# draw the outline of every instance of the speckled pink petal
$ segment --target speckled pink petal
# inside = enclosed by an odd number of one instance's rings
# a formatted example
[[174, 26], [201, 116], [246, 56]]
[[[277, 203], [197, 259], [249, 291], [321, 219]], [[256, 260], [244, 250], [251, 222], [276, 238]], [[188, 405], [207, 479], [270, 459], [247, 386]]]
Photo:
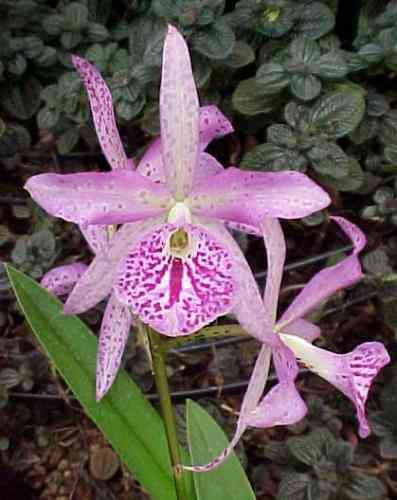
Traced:
[[372, 382], [382, 367], [390, 362], [390, 358], [384, 346], [378, 342], [369, 342], [361, 344], [348, 354], [336, 354], [317, 347], [296, 336], [283, 335], [282, 339], [291, 349], [299, 361], [306, 365], [309, 369], [329, 382], [346, 395], [355, 404], [359, 426], [359, 434], [362, 438], [369, 436], [370, 430], [365, 413], [365, 405]]
[[202, 181], [204, 181], [208, 178], [218, 174], [224, 170], [224, 168], [214, 157], [207, 153], [203, 152], [199, 156], [199, 163], [196, 170], [194, 180], [194, 184], [195, 186], [199, 185]]
[[173, 26], [169, 25], [167, 34], [164, 43], [162, 65], [162, 73], [160, 93], [160, 117], [162, 156], [166, 181], [169, 188], [178, 201], [182, 201], [191, 190], [198, 160], [199, 146], [199, 102], [192, 71], [188, 48], [182, 36]]
[[260, 225], [263, 235], [267, 258], [267, 271], [264, 299], [264, 303], [265, 309], [272, 323], [275, 323], [277, 315], [278, 300], [280, 289], [286, 253], [286, 245], [280, 222], [276, 219], [263, 218]]
[[127, 307], [119, 303], [113, 292], [109, 299], [103, 318], [99, 337], [97, 359], [96, 382], [96, 398], [98, 402], [109, 390], [116, 376], [119, 369], [122, 357], [132, 322], [132, 317]]
[[217, 218], [239, 223], [257, 226], [263, 217], [292, 219], [304, 217], [324, 208], [331, 202], [327, 193], [305, 175], [296, 171], [273, 172], [257, 172], [243, 171], [230, 166], [223, 172], [201, 184], [191, 192], [188, 203], [194, 213], [205, 216]]
[[288, 381], [282, 381], [272, 388], [266, 396], [262, 400], [257, 407], [247, 418], [247, 422], [249, 426], [260, 428], [267, 428], [279, 425], [292, 425], [304, 418], [307, 412], [307, 408], [295, 386], [294, 382]]
[[135, 245], [131, 245], [131, 251], [120, 265], [115, 289], [118, 300], [131, 308], [132, 313], [159, 332], [169, 336], [186, 335], [198, 330], [218, 317], [229, 312], [233, 306], [235, 287], [232, 275], [233, 260], [221, 243], [206, 230], [190, 225], [185, 225], [184, 230], [188, 233], [192, 251], [183, 259], [171, 256], [167, 249], [169, 239], [178, 227], [172, 224], [165, 224], [164, 226], [146, 235]]
[[337, 264], [324, 269], [315, 275], [308, 283], [291, 304], [282, 316], [278, 324], [282, 331], [284, 330], [284, 325], [302, 317], [324, 300], [338, 290], [350, 286], [362, 278], [362, 271], [358, 255], [365, 245], [366, 241], [365, 236], [357, 226], [340, 217], [333, 217], [352, 241], [354, 245], [354, 249], [353, 254]]
[[230, 222], [226, 221], [225, 224], [226, 227], [232, 230], [237, 231], [243, 232], [249, 234], [260, 237], [262, 236], [262, 234], [261, 230], [257, 227], [250, 225], [238, 223]]
[[320, 328], [316, 325], [304, 319], [300, 318], [284, 326], [282, 333], [293, 335], [300, 337], [309, 342], [312, 342], [318, 338], [321, 334]]
[[65, 314], [78, 314], [90, 309], [104, 299], [110, 293], [115, 276], [116, 267], [122, 258], [126, 256], [130, 247], [136, 241], [140, 239], [143, 231], [146, 231], [153, 226], [153, 220], [123, 225], [116, 233], [109, 244], [107, 252], [103, 252], [95, 256], [87, 270], [78, 282], [69, 296], [64, 307]]
[[256, 408], [261, 397], [268, 377], [271, 355], [271, 351], [269, 347], [263, 344], [259, 353], [243, 400], [235, 434], [227, 447], [212, 460], [208, 463], [204, 465], [183, 466], [184, 469], [196, 472], [206, 472], [219, 466], [231, 453], [248, 426], [245, 418]]
[[109, 241], [108, 226], [104, 225], [94, 225], [90, 224], [86, 225], [80, 226], [80, 230], [88, 243], [94, 254], [98, 253], [107, 249]]
[[108, 162], [113, 169], [123, 169], [128, 167], [128, 162], [117, 128], [113, 108], [111, 93], [105, 82], [95, 67], [86, 60], [77, 56], [72, 56], [73, 63], [84, 83], [89, 99], [94, 123], [99, 141], [103, 152]]
[[161, 139], [157, 138], [149, 145], [146, 151], [138, 165], [137, 170], [140, 174], [151, 179], [152, 181], [164, 183], [165, 181], [164, 168], [161, 153]]
[[239, 246], [222, 223], [213, 220], [195, 216], [194, 221], [199, 221], [202, 225], [210, 230], [212, 234], [216, 234], [218, 239], [232, 257], [234, 278], [237, 284], [235, 303], [232, 312], [244, 330], [245, 330], [252, 336], [263, 342], [273, 345], [279, 345], [279, 337], [273, 332], [271, 322], [264, 309], [261, 295], [257, 284], [250, 268]]
[[42, 174], [31, 177], [25, 186], [35, 201], [50, 214], [80, 224], [113, 224], [136, 221], [161, 214], [166, 210], [169, 204], [169, 194], [165, 187], [150, 180], [131, 170], [120, 170], [115, 172], [99, 173], [55, 174]]
[[225, 117], [217, 107], [213, 105], [203, 106], [200, 108], [199, 121], [199, 133], [200, 147], [203, 151], [213, 139], [218, 138], [233, 132], [233, 127], [229, 120]]
[[41, 285], [56, 296], [68, 295], [72, 290], [76, 283], [83, 275], [87, 268], [86, 264], [78, 263], [67, 265], [57, 267], [51, 270], [44, 275], [41, 281]]

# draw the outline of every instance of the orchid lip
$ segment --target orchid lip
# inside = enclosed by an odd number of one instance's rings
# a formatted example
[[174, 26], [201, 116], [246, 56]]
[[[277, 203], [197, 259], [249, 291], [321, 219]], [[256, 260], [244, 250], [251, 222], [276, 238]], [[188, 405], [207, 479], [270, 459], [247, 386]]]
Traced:
[[192, 219], [191, 214], [190, 208], [182, 201], [176, 201], [173, 199], [172, 207], [169, 211], [167, 219], [167, 222], [171, 224], [181, 224], [186, 223], [190, 224]]

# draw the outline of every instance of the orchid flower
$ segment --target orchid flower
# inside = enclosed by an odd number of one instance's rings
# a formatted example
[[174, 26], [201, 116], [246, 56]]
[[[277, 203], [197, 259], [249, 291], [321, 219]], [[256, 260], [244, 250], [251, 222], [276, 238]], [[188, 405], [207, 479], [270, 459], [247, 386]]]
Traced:
[[125, 168], [128, 162], [119, 137], [115, 132], [115, 123], [110, 94], [99, 75], [87, 62], [75, 57], [75, 62], [87, 89], [100, 143], [108, 162], [118, 168], [107, 173], [43, 174], [30, 178], [26, 186], [32, 197], [49, 213], [84, 227], [91, 224], [124, 224], [112, 239], [107, 250], [97, 255], [70, 294], [64, 308], [65, 313], [79, 313], [106, 297], [113, 286], [118, 301], [128, 307], [131, 312], [160, 333], [171, 336], [190, 334], [234, 308], [238, 296], [239, 268], [234, 261], [229, 246], [221, 242], [216, 227], [207, 222], [214, 219], [259, 228], [262, 217], [300, 218], [326, 207], [330, 201], [329, 196], [305, 175], [294, 171], [271, 173], [240, 171], [233, 167], [224, 170], [213, 158], [200, 150], [199, 104], [186, 43], [176, 29], [170, 25], [164, 43], [160, 100], [161, 141], [154, 144], [161, 152], [161, 160], [155, 164], [162, 169], [155, 182], [155, 172], [148, 165], [145, 177], [140, 171]]
[[[268, 272], [263, 304], [263, 308], [271, 319], [273, 332], [278, 335], [284, 347], [263, 345], [258, 356], [248, 388], [244, 397], [235, 435], [227, 448], [208, 464], [195, 466], [185, 466], [184, 468], [198, 472], [208, 471], [222, 463], [232, 450], [247, 427], [266, 428], [277, 425], [289, 425], [297, 422], [306, 415], [306, 406], [299, 394], [294, 383], [297, 373], [296, 363], [291, 358], [291, 353], [301, 363], [337, 388], [351, 400], [355, 406], [359, 425], [359, 434], [362, 438], [369, 436], [370, 430], [365, 413], [365, 405], [372, 382], [381, 368], [391, 361], [383, 344], [376, 342], [366, 342], [356, 347], [352, 352], [345, 354], [336, 354], [311, 344], [321, 333], [317, 326], [304, 319], [305, 315], [333, 293], [358, 281], [362, 276], [358, 255], [365, 245], [365, 237], [358, 227], [341, 217], [332, 217], [354, 243], [353, 254], [335, 265], [323, 269], [310, 280], [276, 323], [276, 317], [279, 293], [285, 257], [285, 241], [278, 219], [265, 219], [262, 224], [268, 260]], [[269, 370], [271, 351], [279, 382], [261, 399]]]

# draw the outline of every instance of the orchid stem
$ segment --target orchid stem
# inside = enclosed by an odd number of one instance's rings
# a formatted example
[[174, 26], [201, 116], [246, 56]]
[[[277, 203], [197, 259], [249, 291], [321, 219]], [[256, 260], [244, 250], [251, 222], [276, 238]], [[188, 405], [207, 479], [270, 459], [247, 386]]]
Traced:
[[167, 438], [168, 445], [174, 476], [176, 491], [178, 500], [188, 500], [188, 498], [185, 487], [183, 472], [180, 466], [181, 462], [181, 457], [175, 422], [173, 409], [169, 387], [165, 361], [166, 351], [163, 345], [163, 341], [158, 333], [148, 327], [147, 330], [149, 339], [152, 358], [152, 364], [159, 401], [164, 424]]

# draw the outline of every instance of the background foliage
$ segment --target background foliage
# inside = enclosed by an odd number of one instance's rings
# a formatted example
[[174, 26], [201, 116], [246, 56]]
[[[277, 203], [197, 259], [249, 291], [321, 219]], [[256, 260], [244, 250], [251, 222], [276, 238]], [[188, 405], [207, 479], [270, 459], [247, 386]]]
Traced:
[[[246, 169], [273, 170], [295, 169], [306, 173], [326, 188], [333, 200], [332, 211], [348, 217], [361, 226], [368, 236], [368, 249], [364, 258], [365, 280], [359, 286], [340, 295], [315, 313], [324, 333], [320, 343], [337, 352], [346, 352], [362, 340], [384, 340], [395, 359], [397, 322], [397, 103], [396, 82], [397, 60], [397, 1], [377, 0], [127, 0], [116, 2], [109, 0], [0, 0], [0, 256], [38, 280], [55, 263], [65, 263], [90, 256], [77, 229], [69, 224], [49, 218], [28, 200], [21, 187], [31, 174], [48, 171], [61, 172], [106, 169], [93, 128], [87, 98], [69, 57], [72, 52], [84, 56], [97, 66], [111, 88], [121, 137], [130, 156], [139, 157], [159, 128], [157, 107], [163, 36], [168, 22], [177, 26], [188, 40], [201, 102], [217, 104], [231, 120], [237, 132], [211, 146], [215, 155], [225, 164], [237, 164]], [[391, 498], [397, 494], [397, 449], [395, 371], [392, 366], [375, 389], [369, 408], [375, 436], [359, 444], [354, 432], [352, 408], [328, 388], [304, 377], [301, 383], [312, 411], [302, 425], [285, 430], [249, 434], [240, 452], [259, 499], [326, 499]], [[0, 301], [6, 305], [0, 312], [0, 326], [5, 332], [0, 345], [8, 354], [0, 359], [0, 404], [7, 412], [0, 433], [0, 454], [7, 463], [28, 463], [33, 445], [48, 449], [48, 464], [55, 452], [64, 456], [58, 437], [48, 431], [49, 424], [66, 418], [58, 408], [49, 413], [25, 405], [23, 396], [42, 393], [64, 399], [63, 387], [47, 364], [18, 315], [16, 305], [0, 267]], [[170, 360], [171, 381], [176, 389], [201, 388], [248, 378], [256, 348], [231, 346], [189, 354], [181, 353]], [[290, 262], [342, 244], [324, 212], [286, 226]], [[136, 338], [132, 338], [123, 364], [146, 394], [151, 390], [153, 382], [148, 361]], [[55, 498], [65, 486], [59, 479], [65, 472], [45, 463], [44, 467], [58, 488], [55, 494], [45, 482], [42, 472], [30, 467], [30, 481], [44, 498]], [[231, 410], [239, 408], [239, 397], [225, 396], [228, 410], [216, 410], [213, 399], [204, 403], [226, 430], [236, 423]], [[239, 241], [255, 271], [262, 272], [262, 248], [254, 239], [241, 237]], [[286, 273], [286, 288], [308, 281], [318, 264]], [[67, 396], [67, 426], [74, 425], [85, 435]], [[97, 328], [101, 307], [84, 316], [85, 321]], [[28, 426], [26, 442], [13, 442], [15, 432]], [[114, 491], [117, 498], [123, 500], [120, 484], [132, 486], [124, 476]], [[288, 289], [281, 299], [290, 298]]]

